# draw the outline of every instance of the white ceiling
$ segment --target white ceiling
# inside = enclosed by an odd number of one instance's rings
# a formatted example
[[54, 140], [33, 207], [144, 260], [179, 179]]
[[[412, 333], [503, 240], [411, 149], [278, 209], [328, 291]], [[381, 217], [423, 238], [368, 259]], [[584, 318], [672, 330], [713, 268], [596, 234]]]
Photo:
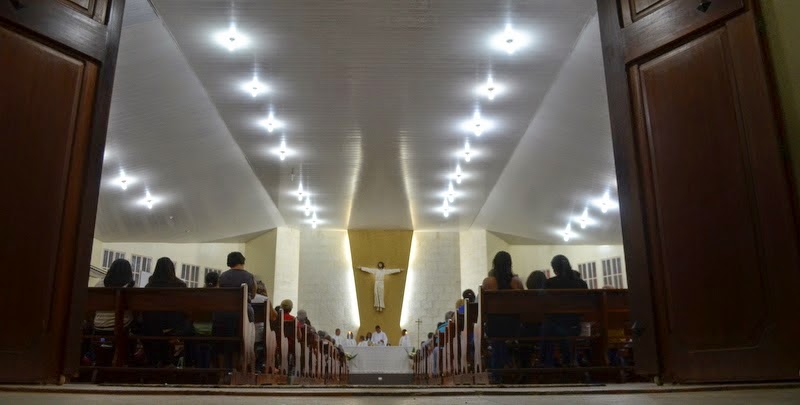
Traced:
[[[159, 16], [154, 15], [145, 0], [128, 0], [119, 58], [97, 230], [100, 240], [209, 241], [244, 235], [282, 225], [308, 226], [295, 194], [300, 179], [311, 190], [322, 228], [455, 230], [476, 226], [541, 243], [554, 243], [561, 240], [554, 228], [563, 228], [570, 214], [579, 215], [585, 203], [613, 184], [613, 163], [594, 0], [493, 2], [478, 0], [446, 1], [415, 0], [273, 1], [152, 0]], [[467, 136], [476, 155], [470, 163], [460, 162], [466, 176], [448, 219], [439, 212], [448, 179]], [[512, 55], [492, 49], [487, 42], [509, 22], [532, 37], [531, 44]], [[619, 243], [619, 221], [615, 211], [590, 231], [578, 233], [580, 243]], [[250, 48], [230, 52], [212, 41], [213, 34], [226, 30], [231, 22], [252, 39]], [[478, 139], [458, 127], [477, 108], [497, 125]], [[491, 102], [473, 91], [490, 73], [509, 90]], [[251, 79], [255, 71], [272, 91], [255, 99], [241, 90], [240, 84]], [[149, 210], [132, 202], [133, 196], [143, 196], [143, 184], [166, 199]], [[270, 108], [286, 127], [271, 134], [256, 124]], [[122, 191], [113, 181], [121, 169], [145, 181]], [[283, 138], [293, 153], [283, 163], [273, 152]]]

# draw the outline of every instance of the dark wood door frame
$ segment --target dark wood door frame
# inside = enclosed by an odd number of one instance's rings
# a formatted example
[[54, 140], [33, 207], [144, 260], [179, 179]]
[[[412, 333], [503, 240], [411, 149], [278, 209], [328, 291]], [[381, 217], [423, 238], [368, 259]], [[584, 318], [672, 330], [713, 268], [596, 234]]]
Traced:
[[[67, 166], [66, 191], [64, 195], [61, 228], [55, 231], [59, 234], [57, 253], [52, 259], [55, 271], [50, 275], [49, 296], [49, 320], [42, 320], [43, 326], [42, 334], [31, 340], [32, 347], [45, 347], [41, 353], [31, 356], [13, 349], [0, 348], [0, 353], [7, 362], [0, 365], [0, 382], [31, 382], [62, 383], [77, 372], [80, 361], [80, 338], [86, 300], [86, 291], [99, 192], [105, 144], [125, 0], [100, 0], [87, 2], [68, 0], [33, 0], [11, 1], [0, 1], [0, 27], [79, 61], [85, 61], [87, 68], [84, 85], [87, 90], [83, 95], [91, 108], [80, 108], [75, 126], [77, 135], [71, 147]], [[2, 113], [15, 114], [26, 114], [31, 105], [21, 102]], [[24, 137], [28, 134], [22, 131], [8, 136]], [[24, 173], [4, 173], [3, 176], [24, 176]], [[20, 302], [20, 316], [24, 316], [25, 303]], [[49, 272], [54, 269], [37, 269], [29, 271]], [[25, 263], [14, 263], [18, 268]], [[20, 288], [10, 284], [8, 288]], [[46, 110], [41, 119], [46, 119]], [[62, 134], [51, 134], [56, 138]]]

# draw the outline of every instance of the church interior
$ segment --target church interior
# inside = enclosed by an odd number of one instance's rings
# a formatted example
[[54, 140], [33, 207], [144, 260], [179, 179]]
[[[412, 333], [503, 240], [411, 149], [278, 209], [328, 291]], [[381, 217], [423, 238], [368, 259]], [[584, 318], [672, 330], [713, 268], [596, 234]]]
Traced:
[[[505, 0], [276, 1], [272, 0], [22, 0], [0, 5], [0, 95], [1, 124], [10, 132], [0, 144], [13, 156], [2, 164], [4, 188], [28, 197], [3, 202], [1, 257], [32, 269], [31, 283], [47, 286], [33, 297], [3, 286], [0, 319], [25, 319], [0, 342], [0, 402], [84, 403], [89, 398], [134, 403], [154, 398], [201, 403], [216, 397], [244, 402], [273, 397], [286, 403], [374, 403], [378, 395], [397, 403], [512, 403], [541, 401], [640, 403], [793, 402], [800, 394], [800, 299], [793, 293], [800, 281], [800, 53], [795, 45], [800, 3], [792, 0]], [[116, 286], [110, 281], [123, 261], [132, 279]], [[222, 311], [235, 315], [231, 334], [221, 338]], [[147, 333], [147, 313], [160, 314], [158, 332]], [[42, 160], [40, 169], [20, 172], [21, 163]], [[155, 285], [165, 267], [175, 283]], [[245, 269], [253, 278], [225, 284]]]

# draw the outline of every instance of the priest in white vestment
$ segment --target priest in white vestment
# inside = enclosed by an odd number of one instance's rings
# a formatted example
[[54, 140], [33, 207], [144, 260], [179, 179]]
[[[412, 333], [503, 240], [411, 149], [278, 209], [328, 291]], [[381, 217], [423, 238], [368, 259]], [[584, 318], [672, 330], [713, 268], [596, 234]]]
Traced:
[[358, 344], [354, 338], [354, 336], [352, 332], [348, 332], [346, 339], [344, 341], [343, 346], [346, 347], [354, 347]]
[[374, 307], [378, 312], [382, 312], [385, 308], [384, 299], [384, 277], [388, 274], [395, 274], [401, 272], [403, 269], [384, 269], [384, 262], [378, 262], [377, 268], [359, 267], [362, 271], [373, 274], [375, 276], [374, 289]]
[[335, 329], [335, 334], [333, 337], [334, 342], [336, 346], [344, 346], [344, 340], [345, 340], [343, 336], [341, 336], [341, 330], [338, 328]]
[[372, 335], [371, 342], [373, 346], [386, 346], [388, 342], [388, 338], [386, 334], [382, 331], [380, 326], [376, 324], [375, 331]]
[[400, 338], [398, 346], [403, 347], [412, 347], [411, 342], [406, 329], [403, 329], [401, 338]]

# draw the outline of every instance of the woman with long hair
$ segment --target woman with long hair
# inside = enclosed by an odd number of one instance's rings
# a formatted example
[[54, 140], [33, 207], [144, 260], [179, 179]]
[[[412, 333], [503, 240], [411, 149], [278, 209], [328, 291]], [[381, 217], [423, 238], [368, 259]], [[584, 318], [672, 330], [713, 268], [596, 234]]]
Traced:
[[155, 268], [153, 273], [148, 280], [148, 284], [144, 288], [166, 288], [170, 287], [185, 288], [187, 287], [186, 283], [176, 276], [175, 267], [173, 261], [167, 257], [162, 257], [157, 260]]
[[[192, 328], [186, 316], [179, 312], [144, 312], [142, 316], [142, 325], [143, 333], [147, 336], [179, 336], [192, 335]], [[187, 288], [187, 284], [176, 276], [174, 263], [169, 257], [162, 257], [157, 260], [153, 275], [151, 275], [145, 288]], [[143, 346], [151, 366], [157, 367], [174, 365], [174, 360], [172, 354], [172, 348], [169, 341], [157, 340], [143, 340]], [[192, 353], [188, 349], [186, 353]]]
[[[108, 288], [128, 288], [133, 287], [135, 283], [130, 262], [124, 259], [116, 259], [110, 266], [103, 281], [103, 285]], [[99, 311], [95, 314], [94, 323], [94, 330], [96, 334], [112, 335], [114, 330], [115, 314], [113, 311]], [[125, 312], [123, 322], [125, 329], [129, 327], [133, 319], [131, 312]]]
[[[542, 341], [542, 359], [545, 366], [551, 367], [556, 365], [555, 356], [555, 344], [559, 343], [561, 356], [561, 364], [566, 366], [573, 365], [576, 359], [572, 358], [573, 346], [572, 341], [564, 338], [579, 336], [581, 316], [576, 314], [548, 314], [545, 319], [542, 326], [542, 331], [545, 336], [561, 338], [556, 341], [552, 340]], [[560, 289], [587, 289], [588, 287], [585, 281], [580, 279], [571, 266], [569, 259], [563, 255], [555, 255], [551, 261], [551, 266], [556, 276], [547, 280], [545, 284], [545, 290]]]
[[[491, 350], [490, 365], [491, 369], [502, 369], [511, 361], [506, 341], [491, 338], [500, 336], [507, 337], [518, 335], [520, 324], [519, 319], [513, 316], [503, 315], [490, 317], [486, 323], [487, 335], [490, 340]], [[483, 280], [482, 287], [483, 291], [508, 290], [524, 290], [523, 284], [519, 277], [514, 274], [511, 255], [505, 251], [499, 251], [493, 259], [493, 265], [488, 277]], [[491, 373], [491, 379], [493, 383], [501, 383], [501, 373]]]

